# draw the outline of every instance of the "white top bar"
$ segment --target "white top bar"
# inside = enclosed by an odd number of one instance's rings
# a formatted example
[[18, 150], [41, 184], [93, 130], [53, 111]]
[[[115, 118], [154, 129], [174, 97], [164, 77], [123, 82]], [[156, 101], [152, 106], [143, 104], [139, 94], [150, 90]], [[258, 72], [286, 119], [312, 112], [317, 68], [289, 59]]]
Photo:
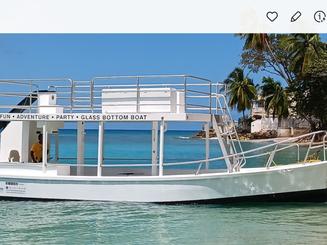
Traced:
[[[105, 32], [120, 33], [212, 33], [222, 32], [224, 33], [271, 32], [285, 33], [294, 32], [308, 32], [327, 33], [327, 20], [323, 23], [319, 23], [314, 20], [314, 12], [321, 10], [327, 13], [327, 0], [308, 1], [290, 0], [275, 0], [271, 1], [257, 0], [231, 0], [225, 1], [219, 0], [112, 0], [12, 0], [0, 2], [0, 32], [13, 33], [21, 32], [36, 33], [101, 33]], [[278, 18], [273, 22], [269, 21], [265, 15], [270, 11], [278, 11]], [[303, 15], [295, 22], [291, 22], [291, 18], [299, 10]]]

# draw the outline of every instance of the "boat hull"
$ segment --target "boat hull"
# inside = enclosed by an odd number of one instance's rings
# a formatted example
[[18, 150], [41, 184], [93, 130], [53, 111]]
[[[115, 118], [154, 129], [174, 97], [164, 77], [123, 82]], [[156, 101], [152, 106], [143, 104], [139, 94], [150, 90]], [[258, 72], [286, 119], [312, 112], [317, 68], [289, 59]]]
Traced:
[[159, 177], [155, 176], [142, 177], [138, 176], [114, 177], [91, 177], [69, 176], [0, 176], [0, 196], [4, 199], [12, 198], [19, 199], [66, 200], [82, 200], [128, 202], [176, 203], [220, 203], [238, 201], [327, 201], [327, 162], [298, 164], [267, 168], [244, 169], [240, 172], [234, 173], [221, 173], [196, 175], [168, 176]]

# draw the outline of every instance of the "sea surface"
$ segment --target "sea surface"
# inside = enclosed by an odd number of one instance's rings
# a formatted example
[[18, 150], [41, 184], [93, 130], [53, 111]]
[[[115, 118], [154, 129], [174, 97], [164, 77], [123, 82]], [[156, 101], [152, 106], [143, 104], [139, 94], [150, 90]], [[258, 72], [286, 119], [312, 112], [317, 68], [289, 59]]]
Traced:
[[[108, 165], [121, 164], [151, 164], [151, 131], [145, 130], [106, 130], [104, 136], [104, 164]], [[197, 131], [172, 131], [166, 131], [165, 137], [164, 160], [165, 163], [179, 162], [205, 159], [205, 142], [203, 139], [195, 138]], [[77, 141], [76, 130], [65, 129], [59, 131], [59, 157], [61, 163], [68, 163], [72, 164], [76, 163], [77, 147]], [[92, 164], [96, 165], [97, 159], [97, 155], [98, 137], [97, 130], [87, 130], [85, 136], [85, 164]], [[291, 148], [276, 154], [274, 159], [276, 163], [291, 163], [297, 160], [298, 148]], [[217, 140], [211, 138], [210, 143], [210, 158], [216, 158], [222, 155]], [[248, 167], [260, 167], [264, 165], [269, 156], [263, 156], [258, 158], [248, 160]], [[263, 142], [259, 143], [245, 142], [241, 144], [244, 151], [264, 146], [273, 142]], [[218, 161], [212, 161], [210, 168], [227, 168], [223, 160]], [[51, 142], [50, 153], [51, 161], [54, 162], [55, 152], [54, 142], [56, 141], [52, 135], [50, 142]], [[301, 157], [305, 156], [305, 149], [300, 147], [299, 152]], [[267, 149], [253, 153], [258, 154], [267, 151]], [[191, 165], [186, 167], [194, 168], [199, 165]], [[274, 150], [271, 146], [268, 150]]]
[[[166, 205], [131, 203], [89, 202], [72, 202], [0, 201], [0, 244], [173, 244], [327, 244], [327, 203], [279, 203], [207, 205]], [[105, 150], [106, 164], [141, 162], [145, 163], [150, 161], [151, 155], [151, 135], [149, 131], [105, 131]], [[191, 138], [195, 132], [185, 131], [167, 131], [165, 161], [169, 162], [196, 159], [203, 159], [205, 153], [203, 140]], [[60, 145], [59, 154], [61, 161], [74, 162], [76, 155], [76, 132], [72, 130], [61, 130], [59, 139]], [[90, 165], [95, 162], [97, 143], [97, 131], [88, 130], [86, 134], [86, 149], [85, 154]], [[276, 157], [276, 163], [283, 162], [291, 162], [298, 157], [295, 149], [283, 152]], [[217, 156], [220, 150], [216, 141], [211, 139], [212, 156]], [[259, 148], [264, 143], [243, 143], [243, 149]], [[265, 159], [254, 161], [249, 161], [248, 166], [259, 166], [265, 163]], [[219, 168], [225, 167], [220, 161], [213, 166]], [[51, 140], [51, 155], [54, 155], [53, 146], [54, 141]], [[306, 151], [299, 149], [302, 155]]]

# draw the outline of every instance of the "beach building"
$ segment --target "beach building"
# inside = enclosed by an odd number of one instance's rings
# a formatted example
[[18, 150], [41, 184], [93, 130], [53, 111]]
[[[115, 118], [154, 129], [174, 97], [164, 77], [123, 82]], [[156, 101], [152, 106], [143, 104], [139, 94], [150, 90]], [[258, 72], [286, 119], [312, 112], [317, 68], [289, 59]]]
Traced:
[[277, 135], [280, 137], [288, 137], [300, 135], [310, 131], [310, 126], [308, 122], [296, 116], [295, 113], [290, 111], [289, 117], [281, 119], [280, 125], [278, 125], [278, 118], [273, 118], [272, 113], [267, 113], [265, 109], [265, 102], [263, 97], [259, 96], [257, 100], [253, 102], [251, 113], [252, 122], [251, 123], [251, 133], [264, 132], [270, 131], [274, 130], [277, 131]]

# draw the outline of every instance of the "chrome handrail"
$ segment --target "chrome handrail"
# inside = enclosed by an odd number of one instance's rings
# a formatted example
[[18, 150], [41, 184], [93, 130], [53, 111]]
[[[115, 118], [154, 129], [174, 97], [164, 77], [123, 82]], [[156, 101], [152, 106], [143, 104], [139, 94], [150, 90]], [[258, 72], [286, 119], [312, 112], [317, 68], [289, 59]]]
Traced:
[[[297, 163], [301, 163], [299, 149], [301, 144], [293, 142], [312, 136], [312, 137], [320, 134], [324, 134], [323, 141], [316, 144], [308, 145], [308, 148], [315, 149], [322, 147], [326, 152], [326, 147], [327, 131], [318, 131], [303, 135], [292, 138], [287, 139], [267, 145], [257, 148], [242, 152], [242, 153], [232, 154], [227, 156], [223, 156], [214, 158], [189, 161], [175, 162], [165, 162], [163, 167], [174, 166], [180, 166], [194, 164], [198, 164], [198, 166], [195, 170], [196, 175], [200, 174], [201, 169], [204, 162], [209, 163], [216, 161], [222, 160], [233, 157], [238, 156], [243, 153], [244, 154], [246, 159], [262, 157], [263, 156], [270, 156], [265, 166], [266, 168], [270, 168], [272, 163], [274, 162], [274, 157], [276, 153], [287, 149], [293, 147], [297, 148]], [[123, 164], [104, 164], [100, 167], [108, 168], [123, 167], [149, 167], [153, 165], [151, 163], [141, 164]], [[83, 164], [49, 163], [49, 165], [68, 166], [73, 166], [96, 167], [96, 164]], [[268, 148], [267, 152], [263, 152], [261, 153], [248, 155], [246, 154], [252, 153], [263, 150]], [[135, 161], [138, 160], [151, 160], [149, 159], [134, 159]], [[132, 159], [119, 159], [125, 161], [129, 161]], [[268, 149], [272, 147], [274, 147], [274, 151]], [[306, 165], [306, 161], [301, 162]], [[326, 161], [325, 156], [324, 157], [323, 161]], [[279, 148], [279, 147], [284, 145], [284, 147]], [[65, 159], [70, 159], [68, 158], [62, 158]]]
[[[0, 79], [0, 86], [4, 86], [0, 88], [0, 98], [5, 97], [9, 97], [24, 98], [29, 99], [29, 105], [6, 105], [2, 104], [1, 109], [18, 109], [27, 110], [31, 113], [35, 106], [33, 106], [33, 99], [38, 98], [39, 93], [45, 90], [49, 90], [53, 88], [51, 85], [47, 84], [49, 82], [65, 82], [72, 86], [72, 79], [66, 78], [46, 78], [36, 79], [30, 78], [32, 79]], [[10, 85], [15, 86], [16, 91], [7, 90]], [[44, 90], [41, 89], [43, 86]]]
[[[64, 107], [64, 112], [68, 112], [72, 113], [82, 108], [83, 110], [98, 113], [101, 108], [100, 102], [102, 89], [107, 88], [136, 88], [138, 96], [136, 106], [139, 107], [140, 101], [140, 88], [174, 87], [179, 90], [184, 92], [185, 110], [191, 112], [212, 113], [215, 106], [212, 104], [216, 98], [216, 93], [223, 84], [217, 83], [213, 83], [208, 79], [186, 74], [178, 75], [173, 75], [146, 75], [124, 76], [113, 76], [95, 77], [88, 81], [73, 80], [69, 78], [52, 78], [30, 79], [0, 79], [0, 85], [11, 84], [25, 85], [27, 89], [23, 92], [21, 96], [29, 96], [31, 105], [34, 97], [31, 93], [37, 93], [46, 82], [54, 82], [47, 86], [48, 90], [53, 90], [57, 95], [57, 99], [61, 101], [58, 105]], [[128, 81], [133, 84], [113, 84], [113, 80], [118, 80], [121, 79], [135, 79], [139, 80], [136, 84], [131, 81]], [[6, 96], [10, 96], [14, 97], [14, 93], [10, 94], [0, 93], [0, 98]], [[81, 94], [85, 94], [85, 103], [81, 103]], [[176, 78], [170, 82], [160, 81], [167, 78], [169, 80]], [[110, 82], [103, 84], [104, 80], [110, 80]], [[17, 105], [15, 108], [27, 109]], [[32, 113], [32, 108], [28, 108]], [[155, 79], [161, 80], [156, 82]]]
[[[327, 131], [315, 131], [317, 132], [313, 132], [303, 135], [292, 138], [287, 139], [277, 142], [264, 146], [246, 151], [239, 153], [231, 154], [227, 156], [223, 156], [214, 158], [197, 160], [192, 161], [176, 162], [164, 163], [164, 166], [188, 165], [191, 164], [199, 164], [204, 161], [211, 162], [215, 161], [224, 160], [227, 158], [236, 157], [242, 155], [240, 154], [244, 154], [246, 159], [263, 156], [265, 155], [269, 155], [273, 152], [273, 154], [280, 151], [287, 149], [291, 147], [298, 147], [298, 150], [299, 148], [299, 144], [297, 143], [278, 149], [276, 147], [282, 145], [296, 141], [313, 135], [324, 134], [323, 141], [316, 145], [321, 147], [326, 146], [327, 132]], [[247, 156], [247, 154], [259, 151], [270, 148], [275, 146], [274, 151], [268, 151], [260, 154]], [[300, 162], [299, 155], [299, 149], [298, 151], [297, 163], [299, 163]], [[266, 164], [266, 167], [269, 168], [271, 164]], [[326, 160], [324, 157], [324, 161]]]

